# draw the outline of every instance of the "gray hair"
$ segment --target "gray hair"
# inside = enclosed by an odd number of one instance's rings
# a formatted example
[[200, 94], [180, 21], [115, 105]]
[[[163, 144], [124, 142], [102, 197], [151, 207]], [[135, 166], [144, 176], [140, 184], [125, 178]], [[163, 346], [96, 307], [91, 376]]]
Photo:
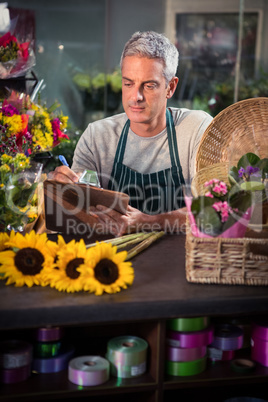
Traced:
[[135, 32], [125, 45], [121, 57], [120, 64], [121, 70], [122, 68], [123, 59], [127, 56], [133, 56], [137, 55], [141, 57], [146, 57], [152, 59], [157, 58], [161, 60], [164, 64], [163, 74], [165, 78], [167, 86], [171, 79], [175, 76], [177, 71], [179, 60], [179, 53], [175, 45], [170, 42], [169, 39], [162, 34], [157, 33], [153, 31], [147, 31], [143, 32], [137, 31], [139, 32]]

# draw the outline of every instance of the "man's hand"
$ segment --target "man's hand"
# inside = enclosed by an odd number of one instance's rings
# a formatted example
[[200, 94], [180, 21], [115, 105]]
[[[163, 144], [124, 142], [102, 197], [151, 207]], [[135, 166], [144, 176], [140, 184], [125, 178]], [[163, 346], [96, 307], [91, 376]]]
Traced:
[[64, 166], [59, 166], [53, 171], [48, 173], [48, 176], [47, 176], [49, 180], [54, 180], [65, 183], [69, 183], [78, 182], [80, 175], [71, 170], [69, 167], [62, 165]]
[[186, 212], [186, 208], [182, 208], [178, 210], [166, 213], [155, 215], [151, 215], [145, 214], [138, 210], [128, 205], [126, 214], [122, 214], [116, 211], [101, 205], [97, 205], [96, 207], [90, 207], [90, 214], [96, 217], [104, 226], [109, 232], [116, 236], [121, 236], [126, 233], [146, 231], [154, 231], [163, 230], [167, 232], [176, 232], [183, 231], [183, 227], [185, 226]]

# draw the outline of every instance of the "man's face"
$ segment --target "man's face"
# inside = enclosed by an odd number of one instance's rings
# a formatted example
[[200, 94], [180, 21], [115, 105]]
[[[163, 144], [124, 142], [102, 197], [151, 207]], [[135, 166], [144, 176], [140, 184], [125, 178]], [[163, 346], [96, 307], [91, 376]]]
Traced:
[[133, 123], [153, 124], [153, 123], [165, 118], [165, 112], [169, 90], [169, 85], [166, 89], [166, 82], [163, 73], [163, 63], [158, 59], [151, 59], [143, 57], [133, 56], [128, 56], [124, 58], [122, 66], [122, 100], [124, 109], [133, 127]]

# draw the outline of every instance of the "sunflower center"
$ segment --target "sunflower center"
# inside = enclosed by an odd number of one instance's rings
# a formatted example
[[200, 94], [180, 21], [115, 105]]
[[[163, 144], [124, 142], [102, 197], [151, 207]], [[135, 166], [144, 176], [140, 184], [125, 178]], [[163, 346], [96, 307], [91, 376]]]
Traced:
[[44, 261], [44, 258], [41, 252], [34, 248], [23, 248], [16, 253], [15, 260], [15, 264], [18, 270], [22, 272], [23, 275], [31, 275], [33, 276], [39, 274], [42, 269], [42, 265]]
[[95, 278], [100, 282], [106, 285], [109, 285], [113, 283], [117, 280], [119, 276], [118, 269], [117, 265], [112, 261], [109, 259], [103, 258], [105, 259], [100, 260], [96, 266], [95, 267]]
[[84, 259], [82, 258], [76, 258], [68, 262], [66, 269], [66, 275], [72, 279], [76, 279], [78, 278], [80, 274], [77, 270], [77, 269], [80, 265], [84, 263]]

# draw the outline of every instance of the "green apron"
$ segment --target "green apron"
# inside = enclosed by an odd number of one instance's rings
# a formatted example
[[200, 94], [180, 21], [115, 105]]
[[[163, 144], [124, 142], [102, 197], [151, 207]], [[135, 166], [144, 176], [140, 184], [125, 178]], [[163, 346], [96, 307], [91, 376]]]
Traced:
[[148, 174], [143, 174], [135, 171], [124, 165], [123, 161], [130, 124], [128, 119], [122, 131], [117, 148], [112, 171], [108, 185], [108, 189], [125, 193], [130, 196], [130, 200], [129, 204], [133, 207], [147, 214], [157, 214], [178, 209], [185, 206], [182, 189], [182, 187], [185, 183], [179, 158], [175, 128], [171, 112], [168, 108], [166, 111], [166, 121], [169, 150], [171, 161], [171, 167], [164, 170]]

